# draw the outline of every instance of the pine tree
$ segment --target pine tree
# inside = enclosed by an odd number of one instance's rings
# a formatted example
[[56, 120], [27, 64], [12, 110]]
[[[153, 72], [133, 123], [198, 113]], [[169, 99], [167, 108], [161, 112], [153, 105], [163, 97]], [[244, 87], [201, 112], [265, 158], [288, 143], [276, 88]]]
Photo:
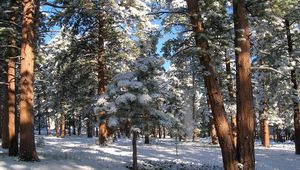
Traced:
[[199, 54], [200, 61], [204, 68], [208, 73], [204, 77], [205, 85], [207, 89], [208, 94], [211, 105], [214, 121], [219, 139], [222, 152], [223, 159], [224, 169], [238, 169], [237, 165], [237, 161], [235, 148], [230, 134], [230, 130], [225, 113], [223, 101], [223, 97], [220, 90], [215, 71], [212, 65], [210, 56], [208, 52], [209, 47], [208, 45], [208, 41], [204, 34], [204, 26], [201, 17], [199, 9], [198, 2], [193, 0], [186, 0], [190, 17], [191, 23], [193, 28], [194, 36], [196, 43], [196, 45], [199, 49], [200, 56]]
[[34, 49], [35, 45], [34, 28], [34, 8], [36, 1], [32, 0], [28, 1], [22, 1], [23, 6], [22, 29], [22, 35], [21, 58], [21, 71], [20, 94], [21, 92], [20, 101], [20, 152], [19, 156], [21, 160], [28, 161], [39, 161], [36, 151], [34, 137], [34, 123], [33, 100], [33, 94], [34, 60]]
[[[9, 117], [8, 116], [9, 137], [9, 156], [17, 156], [18, 152], [18, 128], [16, 106], [16, 61], [17, 51], [16, 53], [17, 41], [16, 28], [13, 28], [14, 32], [10, 39], [11, 43], [9, 44], [13, 47], [10, 48], [10, 54], [8, 62], [8, 68], [7, 72], [8, 78], [8, 96], [7, 94], [8, 99], [7, 100], [8, 104], [7, 108]], [[10, 17], [11, 24], [16, 25], [17, 15], [17, 1], [13, 0], [10, 3], [11, 9], [11, 19]]]
[[234, 0], [233, 3], [234, 25], [235, 35], [235, 48], [236, 62], [237, 92], [236, 90], [237, 98], [237, 154], [239, 161], [243, 166], [244, 169], [255, 169], [254, 146], [254, 111], [252, 95], [251, 78], [250, 67], [251, 69], [250, 56], [249, 26], [248, 25], [245, 3], [243, 0]]
[[[3, 51], [1, 55], [0, 72], [0, 83], [1, 81], [0, 95], [1, 97], [0, 102], [1, 126], [2, 147], [3, 148], [7, 149], [9, 146], [9, 131], [8, 124], [9, 116], [7, 110], [7, 95], [8, 91], [7, 80], [7, 74], [6, 74], [8, 66], [7, 63], [7, 56], [10, 54], [7, 54], [6, 50], [2, 50], [2, 48], [9, 49], [11, 49], [6, 45], [10, 44], [8, 36], [11, 34], [11, 30], [8, 23], [1, 23], [0, 28], [0, 37], [1, 43], [4, 47], [1, 48], [1, 51]], [[1, 7], [1, 11], [0, 16], [1, 20], [10, 20], [7, 18], [9, 18], [8, 14], [5, 9], [9, 8], [9, 1], [6, 1], [6, 3], [2, 3], [0, 7]]]

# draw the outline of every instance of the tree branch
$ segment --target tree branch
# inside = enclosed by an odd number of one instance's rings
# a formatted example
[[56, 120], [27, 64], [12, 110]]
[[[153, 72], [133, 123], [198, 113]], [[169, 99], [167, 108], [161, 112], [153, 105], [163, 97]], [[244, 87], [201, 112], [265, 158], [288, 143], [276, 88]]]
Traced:
[[160, 11], [156, 12], [153, 12], [145, 14], [148, 15], [156, 15], [171, 14], [181, 14], [185, 15], [190, 16], [190, 14], [186, 12], [182, 11]]
[[262, 65], [263, 66], [255, 67], [251, 67], [251, 70], [268, 70], [273, 71], [282, 75], [286, 75], [280, 71], [277, 70], [273, 68], [268, 66]]

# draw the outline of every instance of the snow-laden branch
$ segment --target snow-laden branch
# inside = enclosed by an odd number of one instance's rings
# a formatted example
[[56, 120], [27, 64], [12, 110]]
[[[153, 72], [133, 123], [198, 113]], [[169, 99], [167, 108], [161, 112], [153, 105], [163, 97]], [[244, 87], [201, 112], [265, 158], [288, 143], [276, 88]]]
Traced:
[[190, 16], [190, 14], [186, 12], [182, 11], [160, 11], [156, 12], [153, 12], [145, 14], [148, 15], [156, 15], [171, 14], [181, 14], [185, 15]]
[[185, 48], [178, 51], [174, 54], [170, 56], [170, 58], [174, 58], [175, 57], [181, 53], [182, 53], [187, 50], [191, 48], [194, 48], [194, 46], [189, 46], [185, 47]]
[[268, 70], [273, 71], [282, 75], [286, 75], [280, 71], [268, 66], [264, 65], [257, 67], [251, 67], [251, 70]]

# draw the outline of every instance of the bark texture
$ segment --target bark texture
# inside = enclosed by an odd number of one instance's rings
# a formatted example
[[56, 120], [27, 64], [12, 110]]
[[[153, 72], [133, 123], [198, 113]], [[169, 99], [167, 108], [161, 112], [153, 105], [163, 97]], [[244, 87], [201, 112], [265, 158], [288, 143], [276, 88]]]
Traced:
[[237, 153], [239, 161], [243, 166], [243, 169], [247, 170], [250, 169], [255, 169], [254, 144], [254, 135], [255, 131], [254, 124], [254, 111], [252, 95], [251, 79], [251, 75], [250, 50], [249, 33], [248, 22], [246, 17], [246, 13], [245, 4], [244, 0], [234, 0], [233, 5], [235, 37], [235, 46], [236, 66], [237, 74], [236, 72], [237, 86], [236, 96], [237, 104], [237, 129], [238, 133], [237, 146]]
[[136, 170], [138, 169], [137, 164], [137, 140], [138, 132], [133, 131], [133, 137], [132, 141], [133, 151], [133, 169]]
[[[7, 99], [8, 105], [7, 107], [8, 111], [8, 115], [9, 139], [9, 156], [17, 156], [18, 152], [18, 134], [17, 127], [16, 100], [16, 85], [15, 81], [16, 75], [16, 49], [11, 47], [10, 51], [10, 55], [8, 59], [8, 71], [7, 69], [8, 77], [8, 92]], [[17, 5], [15, 0], [11, 0], [11, 8], [13, 12], [12, 11], [11, 18], [11, 22], [14, 26], [16, 23], [16, 5]], [[11, 45], [13, 46], [17, 46], [16, 39], [16, 35], [14, 32], [11, 38]], [[15, 27], [14, 30], [16, 29]]]
[[235, 148], [231, 136], [230, 131], [230, 127], [225, 116], [225, 113], [223, 101], [223, 97], [221, 93], [217, 79], [215, 70], [212, 64], [210, 56], [208, 52], [209, 47], [207, 37], [206, 39], [204, 27], [200, 13], [198, 4], [198, 0], [186, 0], [190, 17], [191, 23], [193, 28], [194, 36], [196, 42], [196, 46], [199, 48], [200, 52], [199, 56], [201, 65], [204, 67], [205, 71], [209, 72], [209, 74], [204, 75], [204, 79], [209, 98], [211, 105], [211, 107], [219, 141], [221, 147], [224, 167], [224, 169], [229, 170], [234, 170], [238, 169]]
[[[294, 120], [295, 138], [295, 152], [296, 154], [300, 154], [300, 103], [299, 103], [296, 101], [294, 101]], [[290, 23], [288, 19], [285, 19], [285, 26], [287, 39], [288, 51], [290, 57], [291, 57], [294, 61], [295, 57], [293, 53], [294, 51], [293, 46], [292, 37], [290, 29]], [[297, 74], [296, 70], [297, 62], [295, 59], [296, 64], [295, 65], [291, 71], [291, 80], [293, 85], [294, 95], [297, 96], [298, 96], [298, 91], [299, 89], [297, 79]]]
[[231, 131], [235, 147], [237, 146], [237, 124], [236, 115], [232, 115], [231, 118]]
[[22, 35], [21, 58], [21, 72], [20, 93], [21, 91], [20, 98], [20, 154], [19, 156], [21, 160], [28, 161], [35, 161], [39, 160], [36, 152], [34, 136], [34, 123], [33, 100], [34, 98], [33, 93], [34, 55], [35, 38], [34, 37], [34, 14], [35, 0], [23, 0], [22, 3], [23, 7], [22, 30]]
[[217, 139], [217, 134], [215, 126], [215, 125], [212, 121], [211, 126], [211, 134], [212, 144], [214, 145], [218, 144]]
[[65, 138], [66, 133], [65, 124], [65, 112], [62, 112], [61, 115], [61, 138]]
[[270, 137], [269, 124], [267, 119], [262, 119], [260, 123], [261, 127], [260, 126], [261, 130], [261, 137], [262, 145], [267, 148], [271, 147], [270, 146]]

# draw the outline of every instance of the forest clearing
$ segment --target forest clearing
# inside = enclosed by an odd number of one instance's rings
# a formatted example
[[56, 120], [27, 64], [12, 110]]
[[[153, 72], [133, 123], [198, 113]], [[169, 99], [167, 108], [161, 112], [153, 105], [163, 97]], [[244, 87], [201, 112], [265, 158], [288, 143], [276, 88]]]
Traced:
[[[126, 138], [122, 138], [115, 142], [107, 144], [107, 146], [101, 147], [95, 144], [96, 138], [86, 138], [86, 136], [71, 136], [63, 139], [54, 137], [43, 136], [36, 136], [37, 139], [44, 138], [42, 143], [37, 145], [37, 151], [40, 156], [41, 161], [36, 163], [30, 162], [26, 163], [20, 161], [16, 158], [7, 157], [7, 150], [0, 149], [0, 169], [23, 170], [29, 169], [40, 170], [52, 170], [54, 166], [56, 169], [65, 170], [81, 169], [84, 170], [96, 169], [119, 170], [125, 170], [131, 166], [132, 152], [131, 140]], [[202, 170], [218, 170], [222, 169], [222, 159], [220, 149], [218, 145], [211, 145], [211, 138], [200, 138], [196, 143], [191, 141], [178, 143], [178, 151], [176, 156], [176, 145], [173, 139], [153, 139], [150, 145], [145, 145], [142, 140], [139, 140], [138, 147], [139, 167], [146, 169], [164, 169], [168, 170], [173, 169]], [[300, 157], [294, 156], [294, 146], [293, 142], [287, 141], [284, 143], [271, 142], [270, 148], [264, 148], [258, 141], [255, 146], [256, 158], [256, 170], [295, 170], [300, 169]], [[146, 160], [154, 161], [152, 163]]]
[[300, 44], [300, 0], [0, 0], [0, 11], [0, 162], [0, 169], [159, 169], [197, 169], [201, 170], [218, 169], [233, 170], [300, 169]]

